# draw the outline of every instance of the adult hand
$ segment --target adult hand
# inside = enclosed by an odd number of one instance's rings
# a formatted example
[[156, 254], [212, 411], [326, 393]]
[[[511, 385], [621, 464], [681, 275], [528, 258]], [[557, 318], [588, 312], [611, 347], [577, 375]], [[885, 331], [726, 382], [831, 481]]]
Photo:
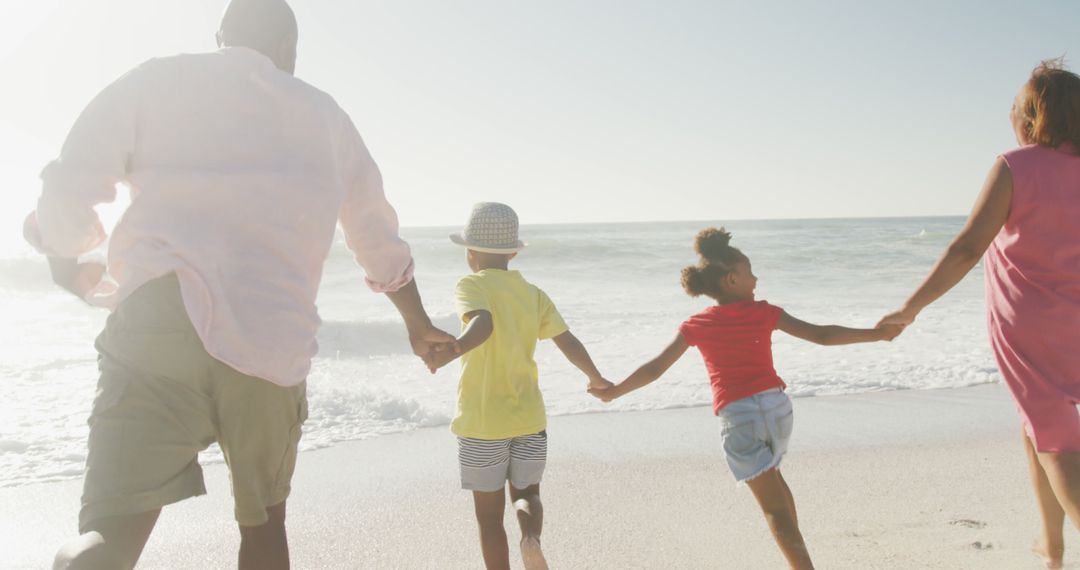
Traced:
[[433, 346], [433, 350], [429, 352], [427, 356], [423, 358], [430, 372], [433, 374], [439, 369], [445, 366], [457, 358], [459, 355], [454, 349], [454, 345], [448, 344], [438, 344]]
[[431, 325], [428, 325], [422, 328], [409, 330], [409, 338], [414, 354], [420, 357], [433, 372], [432, 366], [436, 350], [456, 355], [460, 353], [460, 348], [455, 337]]
[[900, 335], [903, 331], [905, 327], [904, 325], [892, 324], [879, 324], [876, 328], [880, 331], [881, 339], [885, 341], [890, 342]]
[[56, 284], [80, 298], [85, 300], [86, 295], [100, 283], [106, 271], [105, 265], [95, 262], [88, 262], [80, 263], [74, 258], [49, 257], [48, 260], [53, 280]]
[[913, 323], [917, 315], [917, 311], [913, 311], [909, 309], [902, 309], [889, 314], [888, 314], [879, 321], [876, 326], [881, 327], [885, 325], [899, 325], [905, 327]]

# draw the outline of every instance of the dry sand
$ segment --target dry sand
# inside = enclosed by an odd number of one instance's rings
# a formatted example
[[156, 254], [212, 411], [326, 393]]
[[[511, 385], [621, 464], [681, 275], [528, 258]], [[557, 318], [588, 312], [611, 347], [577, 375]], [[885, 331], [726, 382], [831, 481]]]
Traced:
[[[1026, 473], [1018, 417], [1003, 386], [992, 385], [953, 390], [885, 392], [861, 395], [795, 399], [796, 431], [783, 470], [797, 500], [803, 532], [818, 568], [963, 569], [1017, 569], [1041, 567], [1029, 551], [1039, 520]], [[552, 569], [687, 568], [784, 569], [783, 561], [748, 490], [735, 487], [719, 450], [718, 426], [707, 407], [676, 410], [579, 415], [550, 419], [550, 457], [542, 493], [546, 505], [544, 545]], [[444, 427], [344, 444], [301, 455], [290, 501], [289, 528], [294, 568], [482, 568], [469, 494], [458, 489], [454, 438]], [[228, 483], [223, 465], [206, 467], [209, 495], [166, 508], [139, 568], [233, 568], [239, 538], [232, 520]], [[74, 534], [80, 482], [75, 481], [0, 490], [0, 535], [7, 545], [0, 557], [1, 568], [46, 568], [57, 545]], [[1067, 551], [1067, 567], [1080, 568], [1080, 555]], [[1077, 533], [1069, 528], [1066, 546], [1076, 545]], [[517, 535], [516, 523], [507, 515], [512, 542]]]

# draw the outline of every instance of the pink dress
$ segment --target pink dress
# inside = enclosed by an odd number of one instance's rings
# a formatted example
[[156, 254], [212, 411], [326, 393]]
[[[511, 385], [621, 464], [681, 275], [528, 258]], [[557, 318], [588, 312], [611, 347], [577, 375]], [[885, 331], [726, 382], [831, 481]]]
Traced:
[[1008, 219], [987, 251], [985, 258], [986, 293], [990, 339], [1001, 372], [1016, 401], [1028, 432], [1040, 452], [1080, 452], [1080, 417], [1075, 406], [1080, 400], [1080, 158], [1070, 144], [1054, 149], [1031, 144], [1002, 154], [1012, 173], [1013, 193]]

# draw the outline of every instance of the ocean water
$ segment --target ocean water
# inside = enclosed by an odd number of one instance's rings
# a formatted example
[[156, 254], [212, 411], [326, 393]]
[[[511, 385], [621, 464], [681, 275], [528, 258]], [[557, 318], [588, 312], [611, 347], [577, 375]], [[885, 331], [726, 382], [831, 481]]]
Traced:
[[[521, 232], [529, 246], [512, 265], [548, 293], [609, 380], [618, 381], [671, 341], [681, 320], [707, 306], [708, 300], [688, 298], [679, 286], [679, 269], [695, 261], [691, 243], [697, 230], [717, 222], [525, 226]], [[92, 342], [107, 316], [53, 287], [44, 261], [21, 247], [0, 255], [0, 371], [0, 486], [15, 486], [80, 476], [85, 458], [86, 420], [95, 389], [96, 363]], [[400, 431], [448, 424], [455, 410], [456, 365], [431, 375], [411, 353], [401, 324], [387, 298], [367, 291], [361, 273], [339, 238], [329, 257], [318, 303], [324, 323], [319, 338], [321, 350], [309, 379], [310, 416], [301, 445], [304, 451]], [[792, 315], [816, 323], [871, 327], [879, 317], [898, 306], [920, 281], [963, 222], [963, 218], [915, 218], [784, 221], [740, 221], [727, 223], [736, 245], [751, 257], [759, 279], [758, 296], [784, 308]], [[795, 397], [887, 390], [957, 387], [1000, 381], [986, 337], [980, 266], [894, 343], [822, 348], [775, 332], [775, 364]], [[584, 393], [585, 380], [548, 341], [536, 352], [548, 411], [552, 415], [701, 406], [711, 402], [707, 378], [699, 354], [691, 351], [656, 383], [607, 406]], [[447, 240], [448, 227], [403, 230], [414, 251], [421, 294], [437, 325], [456, 333], [451, 297], [455, 282], [468, 271], [462, 250]], [[216, 445], [201, 455], [204, 463], [222, 460]]]

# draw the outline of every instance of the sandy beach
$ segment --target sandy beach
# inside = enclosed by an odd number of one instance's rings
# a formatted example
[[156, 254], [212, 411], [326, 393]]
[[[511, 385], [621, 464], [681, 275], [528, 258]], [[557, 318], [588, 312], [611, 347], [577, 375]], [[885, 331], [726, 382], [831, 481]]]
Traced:
[[[921, 568], [1008, 569], [1041, 567], [1028, 551], [1036, 532], [1037, 511], [1029, 487], [1019, 436], [1019, 421], [1003, 385], [987, 385], [963, 389], [883, 392], [859, 395], [795, 399], [796, 432], [783, 469], [797, 499], [803, 531], [818, 568]], [[784, 568], [783, 561], [748, 490], [736, 488], [719, 452], [716, 422], [707, 407], [662, 411], [586, 414], [550, 419], [550, 460], [543, 488], [546, 511], [544, 545], [552, 568]], [[454, 439], [444, 426], [349, 443], [301, 455], [290, 501], [289, 528], [294, 568], [482, 568], [468, 493], [458, 490]], [[144, 554], [140, 568], [227, 568], [233, 566], [238, 536], [232, 521], [228, 482], [222, 464], [205, 468], [209, 495], [167, 508]], [[78, 481], [0, 489], [0, 534], [6, 542], [4, 568], [47, 568], [56, 545], [74, 534], [80, 485]], [[1067, 550], [1065, 567], [1078, 568], [1080, 557]], [[1067, 547], [1077, 544], [1075, 531], [1067, 531]], [[517, 533], [515, 521], [507, 517], [512, 542]]]

